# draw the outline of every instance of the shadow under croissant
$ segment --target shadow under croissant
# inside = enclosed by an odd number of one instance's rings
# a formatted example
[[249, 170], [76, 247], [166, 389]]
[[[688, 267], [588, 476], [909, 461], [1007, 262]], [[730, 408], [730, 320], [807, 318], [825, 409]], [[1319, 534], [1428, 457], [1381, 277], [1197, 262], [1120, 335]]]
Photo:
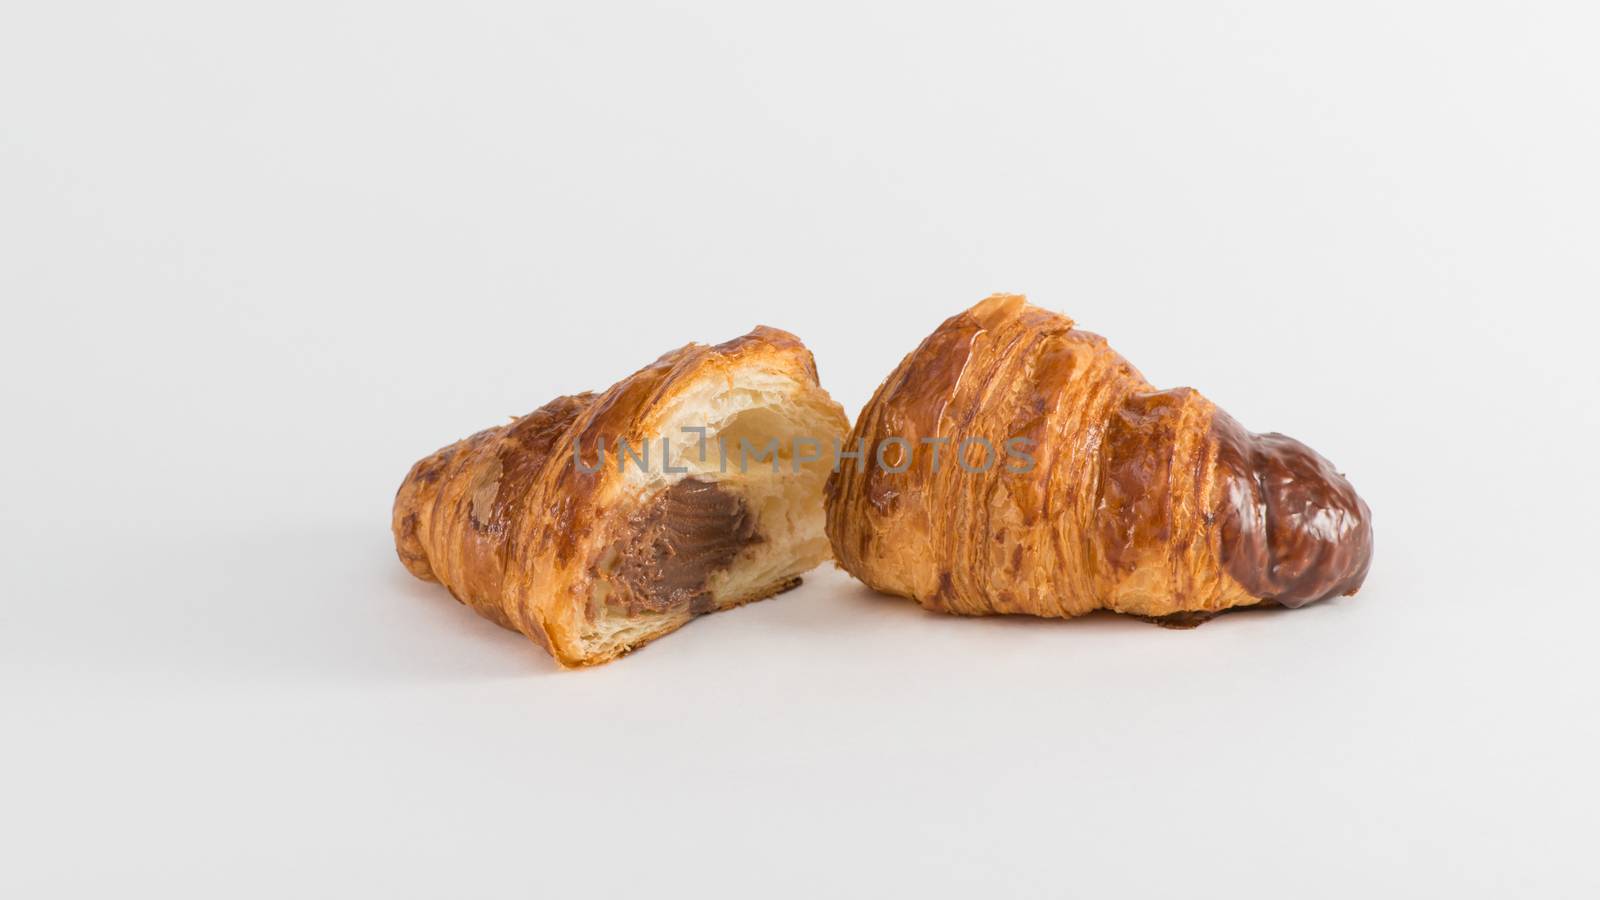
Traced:
[[1285, 609], [1281, 604], [1271, 601], [1263, 601], [1249, 606], [1231, 607], [1226, 609], [1213, 611], [1189, 611], [1160, 616], [1151, 616], [1133, 615], [1132, 618], [1151, 623], [1167, 629], [1180, 630], [1191, 630], [1224, 614], [1254, 611], [1281, 611]]
[[419, 581], [400, 571], [393, 571], [390, 579], [393, 592], [405, 595], [412, 609], [407, 615], [426, 616], [428, 630], [434, 634], [447, 633], [459, 640], [429, 642], [449, 650], [386, 646], [382, 655], [386, 665], [404, 669], [406, 677], [427, 681], [470, 681], [516, 679], [532, 676], [557, 676], [566, 672], [521, 634], [502, 627], [472, 612], [470, 608], [447, 594], [448, 605], [440, 602], [436, 585]]
[[[1225, 614], [1232, 618], [1242, 618], [1245, 614], [1276, 615], [1291, 611], [1279, 603], [1267, 600], [1246, 606], [1238, 606], [1216, 611], [1188, 611], [1159, 616], [1149, 616], [1098, 609], [1086, 614], [1067, 618], [999, 614], [972, 616], [960, 616], [925, 607], [910, 598], [879, 592], [852, 578], [849, 583], [855, 587], [851, 598], [863, 603], [881, 603], [886, 606], [899, 606], [941, 618], [961, 618], [1014, 627], [1041, 627], [1047, 623], [1083, 628], [1155, 625], [1168, 630], [1185, 631], [1195, 629]], [[1339, 598], [1330, 598], [1318, 606], [1334, 602]]]

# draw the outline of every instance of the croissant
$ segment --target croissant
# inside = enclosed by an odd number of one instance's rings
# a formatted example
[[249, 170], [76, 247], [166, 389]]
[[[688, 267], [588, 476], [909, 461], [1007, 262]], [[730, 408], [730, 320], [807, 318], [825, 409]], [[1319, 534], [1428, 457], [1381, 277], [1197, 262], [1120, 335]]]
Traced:
[[996, 294], [946, 321], [898, 366], [863, 409], [846, 443], [866, 451], [845, 460], [825, 485], [827, 530], [838, 565], [877, 591], [912, 598], [928, 609], [966, 615], [1016, 613], [1069, 618], [1103, 608], [1178, 627], [1193, 626], [1229, 608], [1271, 603], [1292, 608], [1359, 589], [1368, 571], [1373, 543], [1369, 508], [1331, 464], [1308, 447], [1281, 434], [1253, 434], [1192, 388], [1158, 391], [1098, 335], [1078, 330], [1068, 317], [1032, 306], [1020, 295]]
[[796, 336], [762, 326], [744, 336], [713, 347], [691, 344], [660, 358], [603, 392], [560, 397], [533, 412], [450, 445], [415, 463], [397, 492], [391, 524], [400, 561], [418, 578], [441, 582], [457, 600], [504, 627], [520, 631], [567, 667], [603, 663], [683, 625], [700, 614], [762, 599], [799, 584], [799, 576], [829, 557], [820, 491], [829, 469], [815, 445], [838, 441], [849, 425], [843, 411], [820, 386], [813, 357]]

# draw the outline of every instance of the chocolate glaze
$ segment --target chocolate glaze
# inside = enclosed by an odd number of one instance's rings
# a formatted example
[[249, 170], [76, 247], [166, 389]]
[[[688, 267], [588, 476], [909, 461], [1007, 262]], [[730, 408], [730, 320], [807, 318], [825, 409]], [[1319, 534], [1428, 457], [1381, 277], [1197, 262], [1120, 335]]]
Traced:
[[1219, 409], [1212, 420], [1211, 433], [1218, 445], [1217, 465], [1222, 484], [1216, 512], [1221, 528], [1221, 558], [1229, 573], [1255, 596], [1294, 608], [1333, 596], [1356, 593], [1369, 570], [1373, 544], [1370, 510], [1343, 476], [1328, 461], [1303, 444], [1279, 433], [1252, 434]]
[[621, 556], [614, 576], [624, 585], [623, 603], [630, 612], [665, 610], [686, 605], [695, 613], [709, 611], [711, 598], [705, 586], [713, 573], [729, 566], [742, 550], [763, 540], [757, 533], [755, 516], [750, 513], [743, 498], [710, 482], [687, 478], [664, 490], [648, 507], [633, 517], [636, 536], [620, 545]]

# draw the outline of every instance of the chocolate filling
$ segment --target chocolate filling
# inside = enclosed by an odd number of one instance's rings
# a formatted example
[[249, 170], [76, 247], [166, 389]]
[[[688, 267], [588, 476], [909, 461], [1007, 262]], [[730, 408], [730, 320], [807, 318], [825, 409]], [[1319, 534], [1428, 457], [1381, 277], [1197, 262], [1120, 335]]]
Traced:
[[622, 604], [629, 612], [662, 611], [687, 605], [694, 614], [709, 611], [712, 605], [707, 583], [714, 573], [729, 566], [742, 550], [763, 540], [757, 533], [756, 519], [742, 497], [711, 482], [686, 477], [659, 494], [645, 509], [633, 516], [634, 536], [619, 545], [620, 557], [614, 576], [623, 587]]
[[1210, 428], [1219, 445], [1217, 461], [1223, 480], [1223, 494], [1219, 501], [1222, 561], [1232, 576], [1255, 596], [1292, 608], [1337, 595], [1354, 594], [1369, 570], [1373, 544], [1370, 510], [1343, 476], [1328, 461], [1303, 444], [1279, 433], [1253, 434], [1218, 409]]

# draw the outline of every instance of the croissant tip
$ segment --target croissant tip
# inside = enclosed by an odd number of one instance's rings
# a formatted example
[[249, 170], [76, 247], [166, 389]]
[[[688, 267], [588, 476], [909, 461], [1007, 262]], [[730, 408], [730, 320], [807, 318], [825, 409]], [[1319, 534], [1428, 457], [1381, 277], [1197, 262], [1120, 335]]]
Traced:
[[972, 316], [986, 329], [992, 329], [1016, 317], [1027, 304], [1026, 296], [1022, 294], [1006, 293], [994, 293], [972, 307], [968, 312]]

